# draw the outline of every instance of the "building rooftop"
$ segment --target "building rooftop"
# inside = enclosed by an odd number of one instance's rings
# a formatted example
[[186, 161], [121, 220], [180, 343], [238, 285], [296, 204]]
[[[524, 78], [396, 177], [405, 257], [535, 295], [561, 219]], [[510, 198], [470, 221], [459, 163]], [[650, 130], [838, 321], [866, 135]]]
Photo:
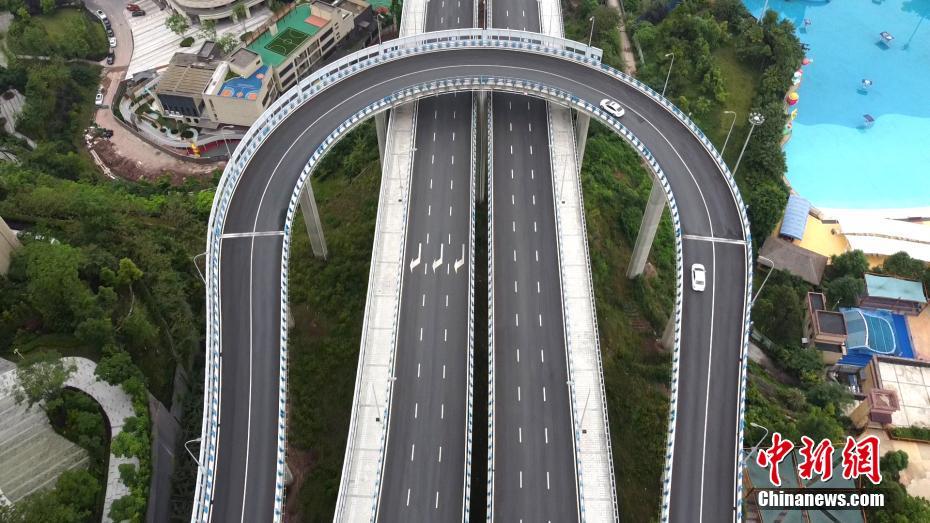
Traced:
[[847, 331], [843, 313], [820, 310], [815, 312], [820, 331], [825, 333], [841, 335], [846, 335]]
[[808, 299], [810, 306], [810, 311], [817, 311], [826, 310], [825, 303], [825, 297], [823, 293], [813, 292], [808, 292]]
[[155, 91], [160, 94], [170, 94], [195, 95], [202, 94], [209, 84], [217, 65], [211, 61], [203, 61], [197, 54], [181, 53], [176, 53], [172, 58], [169, 66], [162, 74]]
[[784, 237], [800, 240], [803, 238], [811, 205], [807, 200], [797, 195], [792, 194], [788, 200], [779, 234]]
[[274, 23], [277, 33], [273, 35], [270, 27], [246, 47], [250, 50], [260, 55], [265, 65], [276, 66], [280, 64], [307, 40], [319, 32], [330, 20], [314, 15], [310, 4], [299, 4], [289, 12]]
[[258, 93], [261, 89], [268, 72], [268, 66], [261, 66], [251, 75], [247, 78], [237, 77], [232, 78], [225, 82], [219, 90], [218, 96], [232, 98], [250, 100], [256, 100]]
[[920, 303], [926, 303], [927, 299], [921, 282], [873, 274], [865, 274], [866, 294], [871, 297]]
[[814, 285], [819, 285], [824, 273], [828, 258], [809, 250], [800, 247], [780, 238], [774, 237], [768, 237], [760, 250], [759, 254], [773, 261], [777, 269], [786, 271], [801, 278]]
[[259, 54], [246, 48], [240, 48], [231, 55], [227, 60], [232, 64], [240, 68], [245, 68], [249, 66]]

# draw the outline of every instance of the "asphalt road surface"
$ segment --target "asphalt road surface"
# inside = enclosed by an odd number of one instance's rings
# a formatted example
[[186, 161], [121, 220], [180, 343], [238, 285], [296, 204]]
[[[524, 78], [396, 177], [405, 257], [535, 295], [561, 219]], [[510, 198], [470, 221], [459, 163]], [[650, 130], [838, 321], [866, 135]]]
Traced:
[[[405, 274], [403, 279], [388, 433], [376, 519], [383, 522], [438, 521], [462, 520], [464, 516], [466, 479], [468, 362], [469, 350], [468, 328], [472, 313], [469, 297], [469, 277], [472, 270], [470, 244], [472, 205], [472, 93], [463, 92], [419, 101], [417, 111], [415, 145], [405, 247]], [[427, 4], [425, 29], [429, 31], [467, 27], [473, 24], [472, 0], [435, 0]]]
[[292, 190], [310, 155], [336, 127], [361, 108], [400, 89], [434, 79], [477, 74], [524, 78], [567, 90], [592, 103], [609, 96], [627, 108], [623, 123], [645, 143], [665, 171], [676, 197], [683, 227], [685, 271], [696, 261], [707, 266], [707, 291], [694, 294], [685, 281], [684, 322], [671, 512], [671, 521], [729, 521], [734, 518], [741, 338], [746, 282], [745, 247], [740, 215], [727, 182], [700, 142], [673, 116], [647, 96], [595, 69], [549, 56], [499, 48], [445, 50], [404, 58], [362, 71], [333, 84], [282, 122], [254, 155], [233, 194], [224, 225], [220, 269], [222, 360], [222, 394], [212, 521], [265, 521], [273, 516], [277, 407], [278, 362], [280, 345], [280, 299], [281, 235]]
[[[493, 331], [495, 398], [493, 518], [499, 521], [578, 521], [578, 511], [571, 402], [569, 393], [558, 246], [550, 159], [547, 102], [513, 94], [495, 94], [492, 101], [494, 150], [492, 171], [494, 196], [492, 209], [494, 288], [494, 327]], [[540, 31], [539, 9], [537, 0], [497, 0], [492, 3], [491, 22], [495, 28]]]

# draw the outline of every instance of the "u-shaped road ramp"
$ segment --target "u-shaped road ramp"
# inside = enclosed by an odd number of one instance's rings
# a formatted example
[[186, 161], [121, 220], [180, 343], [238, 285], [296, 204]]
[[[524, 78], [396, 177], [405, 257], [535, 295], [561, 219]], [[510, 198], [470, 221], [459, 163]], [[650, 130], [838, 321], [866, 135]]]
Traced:
[[[690, 119], [646, 85], [600, 63], [596, 51], [572, 41], [525, 32], [505, 30], [460, 29], [403, 38], [357, 52], [319, 70], [279, 98], [251, 128], [231, 158], [218, 187], [209, 223], [207, 251], [207, 357], [200, 465], [192, 521], [279, 521], [283, 511], [286, 435], [287, 353], [287, 273], [291, 228], [303, 186], [324, 154], [346, 133], [366, 119], [393, 106], [446, 92], [482, 90], [526, 94], [570, 107], [598, 119], [628, 141], [646, 161], [667, 198], [676, 235], [677, 281], [670, 420], [661, 516], [663, 521], [739, 521], [741, 481], [740, 450], [742, 441], [751, 273], [748, 218], [735, 182], [719, 153]], [[694, 262], [707, 267], [707, 291], [690, 292], [684, 275]], [[598, 108], [600, 99], [615, 99], [626, 107], [626, 116], [619, 122]]]

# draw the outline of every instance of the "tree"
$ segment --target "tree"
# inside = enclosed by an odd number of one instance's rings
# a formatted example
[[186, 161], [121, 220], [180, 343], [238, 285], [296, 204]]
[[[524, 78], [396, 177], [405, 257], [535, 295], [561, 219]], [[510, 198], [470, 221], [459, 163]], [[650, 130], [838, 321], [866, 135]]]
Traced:
[[857, 278], [862, 278], [864, 274], [869, 268], [869, 264], [862, 250], [854, 250], [838, 255], [831, 256], [830, 271], [834, 277], [849, 276]]
[[792, 286], [775, 281], [770, 281], [758, 298], [754, 306], [753, 316], [758, 327], [766, 336], [781, 344], [798, 343], [802, 335], [803, 306], [797, 292]]
[[886, 258], [882, 266], [883, 270], [887, 273], [899, 277], [918, 280], [922, 277], [926, 267], [922, 261], [911, 258], [907, 252], [901, 251]]
[[187, 17], [179, 13], [175, 12], [167, 18], [165, 24], [168, 29], [179, 36], [185, 34], [190, 27]]
[[96, 369], [96, 374], [98, 378], [113, 385], [119, 384], [134, 376], [141, 377], [140, 371], [134, 364], [129, 354], [124, 350], [114, 347], [109, 347], [98, 363]]
[[40, 402], [47, 402], [57, 397], [60, 393], [64, 384], [76, 370], [74, 363], [66, 365], [57, 352], [49, 351], [33, 355], [24, 360], [16, 370], [17, 382], [13, 395], [16, 402], [20, 404], [26, 401], [29, 407]]
[[403, 11], [403, 0], [391, 0], [390, 6], [390, 10], [393, 22], [395, 27], [399, 29], [400, 27], [402, 11]]
[[56, 494], [59, 499], [73, 506], [86, 515], [84, 517], [90, 517], [95, 506], [97, 496], [101, 489], [101, 485], [95, 476], [85, 469], [76, 469], [63, 472], [59, 477], [56, 484]]
[[884, 478], [894, 481], [899, 481], [900, 477], [900, 472], [908, 467], [908, 454], [902, 450], [896, 451], [890, 451], [880, 458], [880, 469]]
[[198, 30], [198, 35], [206, 40], [216, 41], [217, 37], [216, 24], [215, 20], [206, 20], [201, 23], [201, 27], [199, 31]]
[[781, 180], [765, 180], [758, 184], [746, 194], [751, 230], [754, 239], [761, 241], [771, 233], [782, 216], [788, 197], [788, 191]]
[[57, 4], [56, 0], [40, 0], [41, 8], [43, 14], [49, 14], [53, 12], [56, 8]]
[[217, 44], [223, 52], [225, 56], [227, 55], [232, 51], [239, 45], [239, 40], [234, 34], [228, 33], [219, 38]]
[[131, 259], [127, 258], [122, 258], [120, 261], [116, 280], [119, 285], [131, 286], [133, 282], [138, 280], [143, 276], [143, 272], [139, 269]]
[[798, 421], [798, 429], [800, 433], [808, 436], [816, 441], [826, 438], [834, 442], [838, 442], [844, 439], [845, 431], [836, 418], [832, 407], [827, 407], [825, 410], [818, 407], [812, 407], [810, 411], [802, 418]]
[[234, 17], [236, 21], [240, 22], [243, 34], [246, 30], [245, 21], [247, 17], [247, 9], [244, 3], [240, 1], [233, 6], [232, 11]]
[[144, 512], [146, 504], [145, 500], [133, 494], [129, 494], [114, 501], [111, 506], [109, 514], [111, 520], [116, 521], [140, 521], [144, 516]]
[[851, 276], [843, 276], [827, 283], [825, 286], [826, 293], [829, 301], [829, 305], [834, 306], [837, 304], [844, 307], [852, 307], [856, 305], [859, 297], [865, 290], [865, 285], [864, 280]]
[[829, 382], [825, 381], [813, 385], [807, 390], [806, 397], [808, 402], [819, 407], [825, 408], [831, 404], [835, 408], [841, 408], [852, 403], [853, 398], [848, 389], [840, 384], [835, 382]]
[[81, 254], [79, 250], [67, 245], [38, 242], [33, 242], [26, 245], [17, 255], [25, 260], [28, 279], [27, 289], [30, 303], [42, 316], [45, 325], [55, 332], [71, 332], [87, 313], [86, 306], [93, 299], [89, 289], [78, 277], [78, 268], [81, 262]]

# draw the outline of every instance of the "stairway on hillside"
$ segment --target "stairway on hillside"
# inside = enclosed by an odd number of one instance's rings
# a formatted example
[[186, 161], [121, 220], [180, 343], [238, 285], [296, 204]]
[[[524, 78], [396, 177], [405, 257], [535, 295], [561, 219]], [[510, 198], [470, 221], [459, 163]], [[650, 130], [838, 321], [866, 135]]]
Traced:
[[53, 486], [58, 477], [63, 471], [86, 466], [89, 459], [85, 450], [54, 432], [44, 412], [37, 405], [28, 410], [25, 405], [17, 405], [13, 397], [5, 391], [0, 391], [0, 442], [0, 493], [13, 503], [31, 494]]

